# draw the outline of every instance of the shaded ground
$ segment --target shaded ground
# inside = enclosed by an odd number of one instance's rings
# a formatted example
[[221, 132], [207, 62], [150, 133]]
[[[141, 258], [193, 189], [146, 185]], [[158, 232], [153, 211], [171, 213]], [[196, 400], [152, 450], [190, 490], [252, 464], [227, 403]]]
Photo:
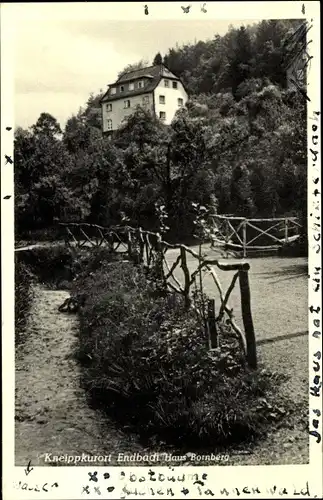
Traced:
[[[34, 464], [44, 464], [45, 453], [79, 455], [83, 452], [92, 455], [114, 455], [114, 462], [118, 453], [151, 453], [156, 450], [146, 450], [139, 442], [137, 437], [117, 428], [115, 424], [97, 410], [92, 410], [88, 405], [84, 392], [79, 385], [79, 367], [71, 356], [75, 345], [78, 325], [76, 316], [61, 314], [56, 310], [68, 295], [65, 291], [51, 291], [37, 286], [35, 300], [27, 329], [27, 342], [17, 348], [16, 369], [16, 465], [25, 465], [31, 459]], [[291, 376], [290, 381], [283, 386], [282, 390], [293, 398], [295, 402], [302, 403], [303, 410], [289, 425], [275, 432], [251, 450], [245, 448], [229, 453], [230, 461], [220, 463], [230, 465], [304, 463], [308, 462], [308, 434], [306, 430], [308, 395], [307, 285], [307, 269], [306, 258], [288, 259], [273, 257], [269, 258], [255, 258], [251, 260], [250, 283], [253, 315], [260, 364], [273, 371], [282, 372]], [[230, 305], [235, 308], [237, 321], [241, 326], [239, 289], [236, 285]], [[205, 276], [205, 293], [216, 298], [216, 290], [211, 276]], [[224, 290], [230, 284], [232, 272], [218, 271]], [[190, 270], [195, 270], [196, 263], [193, 257], [189, 261]], [[210, 255], [216, 258], [216, 253], [211, 251]], [[170, 263], [175, 254], [170, 253]]]

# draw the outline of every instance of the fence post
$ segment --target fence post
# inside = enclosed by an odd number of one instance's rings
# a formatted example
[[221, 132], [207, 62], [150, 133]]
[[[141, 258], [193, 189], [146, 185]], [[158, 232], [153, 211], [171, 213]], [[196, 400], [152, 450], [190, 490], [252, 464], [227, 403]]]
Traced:
[[158, 232], [156, 235], [156, 261], [158, 277], [163, 281], [164, 279], [163, 264], [163, 260], [162, 241], [161, 236]]
[[140, 263], [141, 265], [144, 261], [144, 248], [145, 248], [143, 235], [142, 234], [142, 228], [140, 227], [138, 231], [139, 246], [139, 250], [140, 254], [139, 255]]
[[185, 248], [181, 246], [180, 248], [181, 258], [181, 268], [183, 269], [184, 277], [184, 293], [185, 305], [188, 309], [190, 307], [190, 303], [191, 303], [189, 294], [190, 288], [190, 279], [189, 270], [187, 264], [186, 256], [186, 252]]
[[257, 368], [257, 363], [256, 342], [251, 310], [251, 303], [248, 270], [239, 270], [239, 279], [241, 298], [241, 303], [242, 315], [244, 326], [245, 333], [246, 337], [247, 357], [247, 362], [250, 368], [255, 369]]
[[229, 237], [230, 231], [229, 224], [227, 219], [225, 219], [225, 240], [227, 245], [229, 242]]
[[247, 257], [246, 256], [246, 252], [247, 238], [247, 223], [246, 219], [244, 219], [242, 228], [243, 232], [243, 258]]
[[147, 233], [144, 233], [144, 245], [146, 256], [146, 266], [149, 267], [150, 263], [150, 259], [149, 254], [150, 256], [149, 249], [150, 251], [149, 242], [149, 237]]
[[108, 232], [105, 236], [106, 242], [107, 240], [108, 248], [109, 252], [113, 253], [114, 249], [114, 243], [113, 234], [110, 232]]
[[[212, 230], [214, 231], [212, 231], [215, 235], [216, 228], [216, 224], [214, 216], [211, 216], [212, 226]], [[212, 249], [215, 245], [214, 239], [212, 237], [211, 242], [211, 247]]]
[[132, 258], [132, 239], [131, 232], [132, 231], [128, 230], [127, 235], [127, 240], [128, 250], [129, 258]]
[[209, 299], [208, 302], [208, 311], [207, 324], [209, 340], [209, 344], [211, 349], [219, 347], [218, 346], [218, 339], [216, 323], [215, 308], [215, 300], [213, 299]]
[[289, 219], [285, 218], [285, 243], [288, 243], [288, 220]]
[[65, 245], [69, 247], [71, 246], [69, 241], [67, 228], [65, 226], [64, 228], [63, 237]]

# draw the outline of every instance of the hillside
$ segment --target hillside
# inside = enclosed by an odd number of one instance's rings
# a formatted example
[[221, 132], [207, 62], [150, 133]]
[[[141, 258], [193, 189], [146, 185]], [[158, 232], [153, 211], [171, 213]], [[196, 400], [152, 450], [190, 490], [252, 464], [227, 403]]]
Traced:
[[[225, 36], [170, 49], [162, 61], [185, 82], [191, 97], [185, 109], [179, 110], [172, 124], [167, 128], [142, 110], [137, 110], [110, 142], [101, 135], [100, 95], [91, 95], [85, 107], [68, 120], [65, 130], [61, 130], [55, 118], [43, 112], [36, 124], [28, 130], [17, 129], [15, 144], [17, 232], [22, 228], [32, 230], [49, 227], [58, 219], [86, 220], [103, 224], [120, 223], [122, 218], [130, 220], [132, 224], [154, 229], [158, 227], [157, 207], [163, 206], [168, 216], [169, 237], [185, 238], [193, 234], [192, 202], [201, 204], [219, 212], [256, 217], [273, 217], [281, 214], [306, 216], [306, 102], [302, 93], [287, 87], [286, 70], [288, 62], [304, 41], [299, 21], [273, 20], [237, 29], [231, 28]], [[162, 55], [156, 54], [155, 60], [161, 60]]]

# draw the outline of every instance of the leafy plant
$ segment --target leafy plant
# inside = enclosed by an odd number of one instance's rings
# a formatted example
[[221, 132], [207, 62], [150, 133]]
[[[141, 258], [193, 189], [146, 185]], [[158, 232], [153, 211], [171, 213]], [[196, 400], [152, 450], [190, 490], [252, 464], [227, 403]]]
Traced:
[[24, 341], [24, 334], [26, 323], [28, 319], [31, 306], [34, 295], [33, 292], [33, 283], [35, 278], [29, 269], [21, 260], [18, 256], [16, 256], [15, 263], [15, 342], [17, 346]]

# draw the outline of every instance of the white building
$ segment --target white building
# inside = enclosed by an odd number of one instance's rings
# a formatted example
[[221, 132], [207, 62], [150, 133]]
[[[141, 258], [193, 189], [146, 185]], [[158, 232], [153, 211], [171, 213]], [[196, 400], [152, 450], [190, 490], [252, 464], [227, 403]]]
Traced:
[[186, 91], [180, 79], [173, 74], [163, 65], [156, 65], [123, 74], [114, 84], [109, 85], [108, 90], [101, 100], [103, 133], [110, 133], [116, 130], [123, 123], [124, 119], [133, 113], [138, 106], [150, 111], [166, 125], [170, 124], [177, 110], [187, 102], [188, 96]]

